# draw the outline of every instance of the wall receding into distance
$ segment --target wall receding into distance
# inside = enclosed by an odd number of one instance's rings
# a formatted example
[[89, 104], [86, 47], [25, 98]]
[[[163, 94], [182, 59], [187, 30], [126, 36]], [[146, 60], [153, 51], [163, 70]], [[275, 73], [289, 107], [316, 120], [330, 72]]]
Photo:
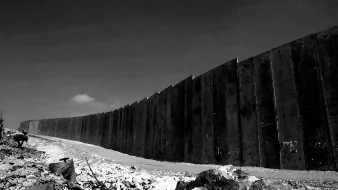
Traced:
[[299, 39], [238, 63], [236, 59], [221, 65], [197, 77], [190, 77], [173, 86], [168, 87], [162, 91], [142, 100], [110, 112], [79, 117], [35, 120], [21, 122], [20, 130], [25, 129], [31, 134], [44, 135], [79, 141], [96, 145], [133, 155], [152, 159], [195, 163], [226, 164], [298, 170], [337, 170], [338, 162], [338, 26], [328, 30]]

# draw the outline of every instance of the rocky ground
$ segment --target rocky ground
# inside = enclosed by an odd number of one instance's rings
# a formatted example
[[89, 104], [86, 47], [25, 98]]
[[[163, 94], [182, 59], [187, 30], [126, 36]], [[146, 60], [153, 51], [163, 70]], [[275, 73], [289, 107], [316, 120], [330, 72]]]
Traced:
[[[196, 175], [160, 170], [147, 170], [137, 167], [118, 164], [94, 154], [87, 153], [67, 146], [60, 142], [37, 138], [29, 137], [28, 144], [24, 144], [22, 149], [16, 147], [16, 142], [10, 139], [13, 132], [6, 131], [5, 139], [0, 142], [0, 189], [71, 189], [106, 189], [175, 189], [179, 190], [188, 189], [248, 189], [252, 190], [267, 189], [338, 189], [338, 175], [336, 180], [307, 180], [297, 181], [289, 179], [258, 178], [250, 175], [237, 168], [227, 165], [215, 170], [208, 170]], [[63, 163], [58, 159], [67, 157], [72, 159], [74, 163], [77, 185], [74, 185], [60, 174], [53, 172], [49, 166], [52, 163]]]

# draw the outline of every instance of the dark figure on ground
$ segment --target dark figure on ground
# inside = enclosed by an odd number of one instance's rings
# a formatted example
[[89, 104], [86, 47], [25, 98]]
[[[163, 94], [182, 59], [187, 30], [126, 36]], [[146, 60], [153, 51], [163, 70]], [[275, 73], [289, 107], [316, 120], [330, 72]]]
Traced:
[[23, 143], [26, 142], [26, 143], [28, 142], [28, 138], [27, 133], [26, 131], [23, 131], [22, 134], [15, 134], [13, 137], [14, 140], [18, 143], [18, 147], [21, 148], [22, 148]]

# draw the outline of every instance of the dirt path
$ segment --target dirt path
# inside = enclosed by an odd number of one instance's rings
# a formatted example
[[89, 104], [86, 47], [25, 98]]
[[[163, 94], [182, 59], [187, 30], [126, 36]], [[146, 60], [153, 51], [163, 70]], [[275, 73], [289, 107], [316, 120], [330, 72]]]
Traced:
[[[215, 169], [221, 167], [221, 165], [201, 165], [185, 163], [176, 163], [146, 159], [125, 154], [116, 151], [85, 143], [52, 137], [44, 136], [35, 136], [45, 139], [61, 142], [67, 146], [76, 149], [86, 152], [98, 155], [114, 162], [131, 166], [135, 166], [146, 169], [166, 170], [176, 172], [187, 172], [192, 174], [196, 174], [209, 169]], [[320, 171], [304, 171], [282, 170], [269, 169], [256, 167], [238, 167], [254, 176], [259, 177], [290, 180], [315, 180], [322, 181], [333, 180], [338, 182], [338, 172], [328, 171], [324, 172]]]

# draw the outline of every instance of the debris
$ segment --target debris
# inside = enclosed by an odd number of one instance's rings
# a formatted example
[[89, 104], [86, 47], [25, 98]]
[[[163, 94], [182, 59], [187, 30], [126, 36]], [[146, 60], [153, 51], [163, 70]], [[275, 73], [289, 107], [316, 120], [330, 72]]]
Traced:
[[14, 140], [18, 143], [18, 147], [21, 148], [22, 148], [23, 143], [26, 142], [27, 144], [28, 140], [28, 136], [24, 134], [15, 134], [13, 137]]

